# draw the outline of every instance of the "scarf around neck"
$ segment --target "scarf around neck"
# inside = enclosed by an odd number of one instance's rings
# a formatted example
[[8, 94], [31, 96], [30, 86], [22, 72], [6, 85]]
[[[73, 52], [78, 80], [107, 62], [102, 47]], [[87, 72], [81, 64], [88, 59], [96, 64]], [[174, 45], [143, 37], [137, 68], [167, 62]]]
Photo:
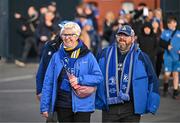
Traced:
[[[62, 59], [63, 66], [66, 72], [70, 73], [71, 74], [75, 74], [74, 67], [75, 62], [79, 56], [81, 51], [81, 49], [83, 45], [84, 44], [80, 41], [78, 41], [78, 44], [74, 49], [64, 48], [64, 44], [62, 43], [60, 47], [60, 55]], [[68, 53], [70, 52], [71, 54]]]
[[115, 43], [111, 49], [110, 49], [107, 57], [106, 72], [106, 86], [107, 98], [108, 104], [111, 104], [124, 103], [124, 101], [129, 101], [130, 99], [129, 93], [130, 89], [132, 75], [133, 59], [134, 54], [135, 50], [135, 44], [133, 43], [131, 47], [124, 60], [123, 65], [122, 71], [120, 77], [120, 81], [119, 83], [118, 67], [118, 63], [117, 44]]
[[62, 65], [63, 63], [63, 69], [65, 70], [65, 74], [62, 76], [61, 80], [60, 89], [64, 90], [65, 91], [69, 92], [71, 91], [70, 82], [69, 84], [68, 74], [72, 74], [76, 76], [78, 76], [79, 72], [80, 71], [76, 68], [74, 66], [75, 63], [80, 54], [81, 49], [83, 45], [84, 44], [80, 41], [78, 41], [78, 45], [73, 49], [65, 48], [63, 43], [61, 44], [59, 53], [61, 60]]

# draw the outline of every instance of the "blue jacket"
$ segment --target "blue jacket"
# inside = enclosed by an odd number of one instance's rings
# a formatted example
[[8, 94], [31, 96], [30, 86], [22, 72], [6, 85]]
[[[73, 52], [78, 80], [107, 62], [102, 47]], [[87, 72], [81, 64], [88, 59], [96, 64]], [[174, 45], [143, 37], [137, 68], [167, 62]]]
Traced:
[[[134, 108], [135, 114], [142, 114], [150, 112], [154, 114], [157, 110], [159, 106], [160, 102], [160, 98], [158, 90], [159, 85], [158, 80], [154, 71], [153, 68], [152, 64], [149, 59], [148, 56], [139, 49], [138, 48], [136, 52], [135, 52], [132, 76], [132, 84], [133, 96]], [[97, 95], [96, 106], [99, 109], [108, 109], [107, 99], [106, 95], [106, 90], [105, 83], [104, 83], [98, 86], [98, 93], [96, 93], [100, 95]], [[110, 50], [114, 45], [110, 46], [102, 52], [102, 54], [99, 59], [99, 65], [103, 73], [104, 77], [105, 80], [106, 76], [106, 64], [107, 60], [106, 59], [108, 55]]]
[[[54, 112], [55, 103], [56, 101], [57, 91], [58, 77], [63, 67], [62, 59], [60, 55], [61, 50], [58, 50], [53, 56], [48, 66], [44, 81], [40, 106], [41, 113], [46, 111], [50, 112]], [[78, 81], [80, 85], [95, 86], [97, 86], [102, 83], [103, 79], [103, 77], [101, 71], [97, 62], [91, 51], [84, 56], [77, 59], [74, 65], [74, 68], [79, 69]], [[95, 98], [96, 92], [85, 98], [79, 98], [72, 90], [72, 104], [73, 112], [90, 112], [95, 110]]]
[[179, 44], [180, 38], [180, 31], [178, 30], [177, 29], [173, 37], [171, 37], [171, 36], [173, 32], [172, 30], [168, 29], [167, 29], [163, 31], [161, 35], [161, 39], [166, 42], [168, 42], [170, 38], [172, 38], [170, 43], [172, 46], [173, 47], [170, 51], [166, 50], [165, 49], [164, 55], [164, 59], [167, 59], [169, 62], [169, 60], [174, 61], [179, 61], [179, 55], [178, 51], [180, 51], [180, 42]]
[[58, 49], [60, 44], [60, 40], [62, 40], [58, 37], [53, 41], [51, 41], [47, 42], [43, 48], [43, 52], [42, 55], [38, 69], [36, 76], [36, 93], [37, 95], [41, 93], [43, 85], [43, 83], [46, 71], [47, 68], [51, 58], [53, 55]]

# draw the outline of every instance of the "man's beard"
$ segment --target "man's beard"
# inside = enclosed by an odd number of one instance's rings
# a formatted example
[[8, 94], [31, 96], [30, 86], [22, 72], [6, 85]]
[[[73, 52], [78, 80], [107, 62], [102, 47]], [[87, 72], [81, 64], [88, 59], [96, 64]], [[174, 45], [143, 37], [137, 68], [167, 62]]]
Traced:
[[131, 46], [131, 45], [126, 44], [118, 43], [118, 48], [119, 48], [121, 53], [123, 54], [128, 52]]

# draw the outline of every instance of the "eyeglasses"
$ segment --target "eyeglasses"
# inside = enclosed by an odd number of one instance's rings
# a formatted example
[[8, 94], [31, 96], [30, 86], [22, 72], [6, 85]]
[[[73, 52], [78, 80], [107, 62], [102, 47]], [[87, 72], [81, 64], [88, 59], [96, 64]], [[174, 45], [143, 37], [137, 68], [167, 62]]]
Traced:
[[127, 39], [128, 37], [132, 37], [124, 34], [117, 34], [116, 37], [118, 39], [123, 38]]
[[62, 34], [60, 35], [64, 38], [65, 37], [77, 37], [79, 35], [75, 34]]

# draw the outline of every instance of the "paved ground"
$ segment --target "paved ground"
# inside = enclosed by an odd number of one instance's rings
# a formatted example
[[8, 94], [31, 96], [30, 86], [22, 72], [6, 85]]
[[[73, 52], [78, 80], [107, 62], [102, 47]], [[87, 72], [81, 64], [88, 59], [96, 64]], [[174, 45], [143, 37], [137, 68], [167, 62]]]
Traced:
[[[27, 122], [31, 122], [35, 123], [40, 122], [44, 122], [44, 120], [39, 113], [39, 104], [35, 97], [35, 78], [36, 70], [38, 65], [34, 63], [29, 64], [24, 68], [20, 68], [15, 65], [12, 63], [2, 63], [0, 60], [0, 123], [7, 122]], [[180, 122], [180, 101], [174, 100], [172, 99], [170, 95], [166, 98], [161, 97], [161, 103], [160, 108], [157, 114], [154, 116], [150, 114], [146, 115], [143, 116], [141, 121], [144, 122]], [[92, 122], [101, 122], [101, 111], [97, 111], [93, 114], [92, 118]]]

